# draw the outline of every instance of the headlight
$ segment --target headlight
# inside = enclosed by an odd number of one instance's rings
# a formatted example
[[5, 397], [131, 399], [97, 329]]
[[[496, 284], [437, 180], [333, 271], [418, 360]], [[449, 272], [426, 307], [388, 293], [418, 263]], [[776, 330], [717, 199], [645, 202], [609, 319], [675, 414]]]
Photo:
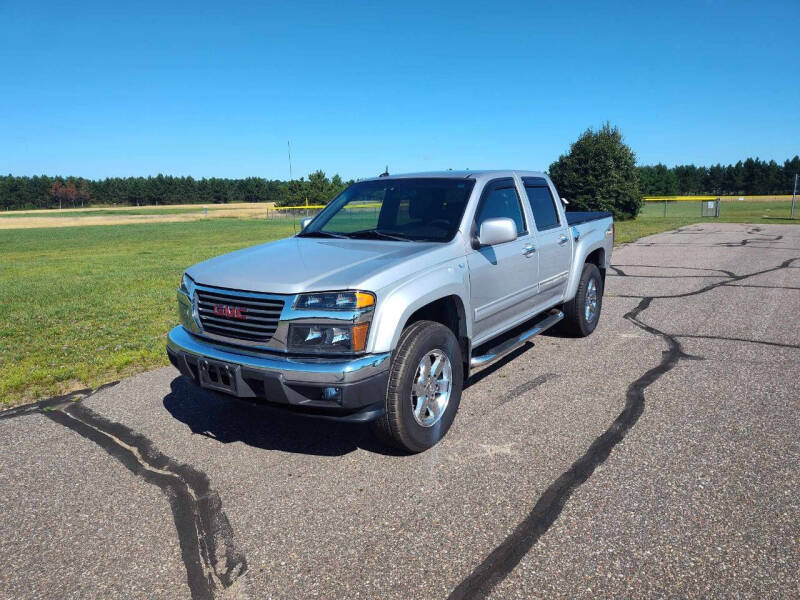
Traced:
[[373, 293], [358, 291], [342, 291], [340, 292], [331, 292], [304, 294], [299, 295], [294, 306], [295, 310], [357, 310], [366, 309], [374, 306], [375, 302], [375, 297]]
[[349, 324], [336, 325], [324, 324], [293, 324], [289, 325], [288, 346], [289, 352], [310, 353], [355, 353], [364, 351], [366, 344], [370, 322], [364, 322], [353, 325]]
[[180, 286], [180, 290], [184, 293], [191, 298], [194, 292], [195, 282], [184, 272]]
[[179, 322], [188, 330], [196, 333], [200, 331], [198, 310], [194, 295], [195, 287], [195, 282], [184, 273], [177, 293]]

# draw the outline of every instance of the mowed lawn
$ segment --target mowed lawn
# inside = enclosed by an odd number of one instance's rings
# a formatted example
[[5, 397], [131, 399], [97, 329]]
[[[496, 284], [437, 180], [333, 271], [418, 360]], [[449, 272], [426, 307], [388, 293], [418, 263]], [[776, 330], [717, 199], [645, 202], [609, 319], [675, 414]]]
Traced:
[[[226, 252], [293, 234], [292, 220], [220, 219], [179, 223], [156, 223], [104, 226], [0, 230], [0, 406], [8, 406], [97, 385], [167, 364], [164, 347], [167, 333], [176, 322], [175, 294], [182, 271], [193, 263]], [[616, 224], [616, 241], [621, 244], [646, 235], [702, 221], [698, 213], [664, 219], [654, 215]], [[738, 206], [738, 214], [726, 214], [724, 203], [722, 220], [758, 223], [791, 223], [782, 216], [775, 218], [764, 212], [764, 202], [755, 207]]]
[[13, 230], [0, 231], [0, 405], [6, 406], [100, 384], [165, 364], [165, 335], [176, 322], [175, 294], [182, 271], [193, 263], [226, 252], [290, 235], [293, 231], [291, 221], [218, 219], [194, 222]]

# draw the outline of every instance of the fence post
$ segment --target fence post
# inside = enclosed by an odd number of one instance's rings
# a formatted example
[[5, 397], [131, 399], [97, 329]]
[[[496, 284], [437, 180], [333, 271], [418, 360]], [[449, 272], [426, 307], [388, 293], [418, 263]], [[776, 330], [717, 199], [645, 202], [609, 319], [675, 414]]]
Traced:
[[667, 215], [667, 201], [665, 198], [664, 203], [664, 215], [663, 215], [666, 219]]
[[800, 177], [800, 174], [796, 173], [795, 177], [791, 208], [790, 214], [790, 218], [794, 220], [795, 199], [797, 194], [798, 182], [798, 177]]
[[718, 197], [716, 200], [716, 208], [715, 215], [718, 219], [720, 217], [720, 213], [721, 199]]

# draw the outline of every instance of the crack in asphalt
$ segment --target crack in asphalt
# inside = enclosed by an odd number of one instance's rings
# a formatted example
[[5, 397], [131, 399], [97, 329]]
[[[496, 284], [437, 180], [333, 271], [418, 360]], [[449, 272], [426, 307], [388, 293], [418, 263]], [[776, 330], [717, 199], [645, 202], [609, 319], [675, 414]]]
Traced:
[[636, 423], [644, 410], [644, 390], [651, 385], [683, 359], [698, 359], [685, 353], [677, 339], [639, 320], [639, 314], [650, 306], [653, 299], [644, 297], [635, 308], [624, 316], [638, 327], [667, 341], [668, 350], [663, 352], [660, 363], [647, 371], [627, 387], [625, 407], [605, 432], [596, 438], [584, 454], [550, 485], [540, 497], [528, 515], [449, 595], [450, 600], [486, 598], [495, 586], [503, 580], [519, 563], [532, 547], [557, 519], [574, 490], [586, 481], [608, 457], [613, 449]]
[[[60, 403], [35, 407], [46, 417], [98, 445], [135, 475], [160, 489], [168, 499], [177, 531], [182, 558], [187, 574], [187, 580], [193, 600], [213, 600], [237, 591], [237, 597], [242, 598], [245, 592], [236, 585], [238, 578], [248, 570], [245, 555], [234, 546], [233, 531], [217, 492], [211, 488], [209, 479], [204, 473], [186, 464], [180, 464], [158, 451], [149, 439], [121, 424], [108, 420], [72, 399], [65, 406], [63, 398]], [[27, 411], [19, 414], [29, 414], [35, 411], [29, 406]]]
[[757, 276], [778, 271], [789, 267], [795, 261], [800, 260], [800, 256], [784, 260], [780, 265], [759, 271], [741, 275], [735, 275], [723, 281], [710, 284], [694, 291], [676, 294], [647, 296], [633, 295], [615, 294], [615, 297], [624, 298], [643, 298], [647, 297], [655, 299], [668, 299], [683, 298], [702, 294], [722, 286], [735, 287], [730, 284]]
[[[665, 296], [621, 296], [641, 299], [636, 307], [624, 315], [626, 319], [641, 329], [664, 340], [668, 344], [658, 365], [648, 370], [628, 386], [623, 410], [606, 430], [594, 440], [586, 452], [552, 483], [539, 498], [531, 511], [515, 528], [448, 596], [448, 600], [483, 599], [513, 570], [556, 520], [574, 491], [585, 482], [608, 457], [615, 446], [621, 442], [629, 430], [635, 425], [645, 408], [644, 391], [682, 360], [703, 360], [703, 358], [685, 353], [676, 335], [667, 333], [641, 320], [640, 315], [650, 307], [653, 301], [660, 298], [685, 297], [704, 293], [725, 284], [790, 267], [799, 257], [784, 261], [780, 266], [744, 275], [734, 275], [728, 280], [709, 285], [695, 292]], [[759, 343], [754, 340], [741, 340]], [[776, 342], [768, 345], [781, 345]]]
[[763, 340], [756, 340], [743, 338], [694, 334], [674, 334], [674, 337], [679, 338], [701, 339], [705, 339], [725, 341], [731, 341], [758, 344], [785, 348], [800, 349], [800, 345], [775, 342]]
[[669, 269], [688, 270], [725, 273], [728, 277], [734, 277], [737, 275], [731, 271], [722, 269], [693, 267], [653, 265], [633, 265], [629, 264], [625, 265], [620, 264], [620, 265], [611, 266], [611, 268], [623, 276], [629, 276], [616, 267], [635, 267], [646, 268]]
[[96, 388], [85, 388], [73, 391], [64, 395], [49, 398], [42, 400], [0, 411], [0, 420], [10, 419], [50, 409], [68, 405], [68, 404], [82, 400], [100, 391], [114, 386], [118, 384], [120, 380], [116, 380], [102, 385]]
[[[639, 247], [677, 247], [686, 248], [688, 244], [677, 243], [651, 242], [649, 243], [635, 243]], [[770, 246], [764, 245], [756, 246], [747, 244], [746, 248], [765, 249], [788, 251], [798, 250], [798, 247], [788, 246]], [[692, 248], [718, 248], [722, 246], [719, 244], [689, 244], [688, 246]], [[742, 246], [741, 244], [737, 243], [732, 246], [726, 246], [737, 248]], [[762, 240], [768, 242], [772, 240]]]
[[752, 288], [770, 289], [791, 290], [800, 290], [800, 287], [788, 286], [774, 286], [768, 285], [746, 284], [741, 284], [737, 285], [729, 284], [725, 284], [731, 287]]
[[780, 241], [784, 237], [783, 235], [771, 236], [762, 235], [758, 238], [746, 238], [738, 242], [721, 242], [714, 245], [724, 247], [739, 247], [748, 246], [752, 242], [775, 242]]
[[625, 277], [628, 276], [624, 271], [616, 266], [612, 265], [609, 265], [609, 268], [616, 273], [616, 275]]
[[494, 409], [498, 408], [517, 398], [521, 395], [531, 391], [536, 388], [551, 380], [558, 379], [558, 375], [554, 373], [545, 373], [516, 387], [503, 397], [493, 408]]

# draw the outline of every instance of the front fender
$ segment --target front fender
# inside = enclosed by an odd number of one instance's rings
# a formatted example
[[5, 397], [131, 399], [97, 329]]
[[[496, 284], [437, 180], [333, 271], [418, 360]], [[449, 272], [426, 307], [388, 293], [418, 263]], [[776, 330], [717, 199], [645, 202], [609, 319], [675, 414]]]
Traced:
[[[452, 295], [458, 297], [465, 308], [469, 306], [469, 280], [465, 260], [461, 258], [448, 261], [437, 266], [430, 268], [407, 279], [383, 295], [379, 294], [374, 318], [372, 324], [370, 352], [377, 353], [392, 351], [396, 347], [405, 324], [415, 311], [436, 300]], [[472, 337], [472, 321], [467, 317], [465, 325], [467, 336]]]

